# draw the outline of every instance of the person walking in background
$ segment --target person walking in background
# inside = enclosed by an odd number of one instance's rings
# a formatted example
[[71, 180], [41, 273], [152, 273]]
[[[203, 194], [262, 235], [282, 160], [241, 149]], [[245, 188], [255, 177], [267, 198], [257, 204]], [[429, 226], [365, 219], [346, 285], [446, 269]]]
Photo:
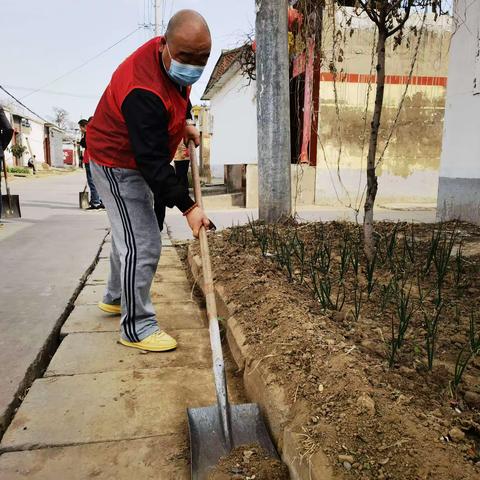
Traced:
[[87, 120], [82, 118], [78, 123], [78, 124], [82, 133], [82, 137], [80, 143], [81, 147], [84, 149], [83, 156], [83, 164], [85, 169], [87, 181], [90, 191], [90, 205], [86, 210], [96, 210], [105, 208], [101, 199], [99, 195], [92, 176], [89, 163], [89, 155], [87, 145], [87, 137], [86, 139], [87, 126], [92, 117]]
[[185, 185], [178, 177], [170, 164], [182, 139], [186, 143], [192, 140], [199, 146], [200, 135], [196, 128], [186, 123], [190, 88], [200, 77], [209, 58], [211, 47], [210, 31], [204, 18], [197, 11], [183, 10], [171, 17], [165, 36], [153, 38], [130, 55], [115, 71], [96, 109], [93, 120], [88, 125], [88, 148], [92, 173], [106, 207], [112, 230], [112, 252], [110, 256], [110, 275], [103, 301], [98, 304], [101, 309], [110, 313], [122, 313], [120, 343], [126, 346], [149, 351], [168, 351], [176, 348], [178, 342], [159, 327], [150, 296], [150, 290], [161, 252], [161, 236], [153, 204], [153, 196], [160, 196], [168, 208], [177, 207], [185, 216], [194, 236], [198, 236], [201, 227], [209, 228], [210, 222], [203, 210], [191, 199]]
[[[5, 161], [4, 152], [7, 148], [12, 138], [13, 134], [13, 129], [10, 123], [7, 118], [5, 113], [2, 107], [0, 106], [0, 220], [2, 215], [2, 208], [1, 185], [1, 180], [2, 170], [5, 165]], [[0, 227], [3, 227], [3, 223], [0, 221]]]
[[34, 176], [36, 173], [36, 168], [35, 163], [36, 159], [36, 155], [33, 155], [28, 161], [28, 167], [31, 168], [32, 168]]

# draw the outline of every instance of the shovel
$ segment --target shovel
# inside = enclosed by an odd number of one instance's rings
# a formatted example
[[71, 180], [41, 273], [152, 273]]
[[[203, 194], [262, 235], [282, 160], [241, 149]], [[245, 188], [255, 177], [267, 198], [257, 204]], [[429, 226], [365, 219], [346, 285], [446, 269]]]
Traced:
[[[211, 469], [217, 464], [220, 457], [227, 455], [232, 449], [241, 445], [258, 444], [271, 454], [273, 458], [278, 459], [278, 455], [269, 435], [258, 405], [254, 404], [245, 404], [233, 405], [229, 403], [219, 324], [218, 320], [207, 234], [205, 227], [201, 227], [199, 234], [209, 329], [213, 363], [213, 367], [217, 404], [207, 407], [187, 409], [191, 449], [191, 471], [193, 480], [206, 480]], [[199, 174], [194, 143], [190, 140], [189, 148], [195, 197], [197, 204], [203, 208]]]
[[85, 184], [85, 187], [83, 191], [81, 192], [79, 192], [79, 208], [82, 209], [87, 209], [89, 206], [89, 193], [85, 190], [87, 190], [87, 184]]
[[1, 200], [2, 202], [2, 216], [5, 218], [21, 218], [21, 213], [19, 197], [18, 195], [10, 195], [10, 189], [8, 183], [7, 167], [6, 162], [4, 157], [3, 160], [3, 167], [6, 189], [7, 194], [2, 196]]

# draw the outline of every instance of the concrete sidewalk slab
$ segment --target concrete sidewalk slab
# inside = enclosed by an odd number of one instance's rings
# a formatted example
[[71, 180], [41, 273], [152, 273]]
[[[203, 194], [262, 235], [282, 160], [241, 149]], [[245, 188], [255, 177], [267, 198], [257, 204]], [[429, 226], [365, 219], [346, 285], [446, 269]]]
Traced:
[[120, 320], [120, 315], [114, 315], [103, 312], [95, 305], [76, 305], [72, 311], [61, 329], [61, 336], [71, 333], [86, 332], [102, 332], [106, 331], [115, 332], [119, 332]]
[[127, 370], [182, 366], [186, 367], [207, 368], [211, 366], [211, 352], [208, 331], [204, 329], [196, 329], [194, 330], [174, 330], [168, 332], [178, 341], [178, 348], [170, 352], [151, 352], [147, 354], [137, 349], [126, 347], [118, 343], [119, 334], [115, 332], [78, 333], [69, 335], [64, 339], [51, 361], [44, 375], [45, 377], [67, 375], [72, 375]]
[[[164, 255], [178, 255], [176, 247], [173, 244], [169, 245], [164, 245], [162, 242], [162, 247], [161, 254]], [[171, 244], [170, 240], [169, 241]]]
[[100, 283], [106, 284], [109, 276], [110, 268], [110, 261], [107, 259], [100, 259], [95, 267], [93, 271], [88, 278], [87, 283], [91, 284]]
[[[187, 286], [190, 285], [187, 278], [185, 272], [173, 267], [163, 267], [158, 269], [156, 273], [154, 278], [154, 282], [171, 283], [181, 283]], [[90, 275], [87, 280], [86, 285], [101, 285], [105, 286], [108, 282], [108, 274], [104, 273], [103, 275]]]
[[188, 459], [188, 447], [185, 435], [170, 435], [134, 440], [99, 443], [66, 447], [60, 447], [29, 451], [6, 453], [0, 457], [0, 478], [7, 480], [83, 480], [93, 478], [100, 480], [186, 480], [190, 479], [190, 469]]
[[166, 247], [168, 248], [162, 248], [161, 255], [161, 257], [167, 257], [170, 259], [179, 259], [179, 256], [175, 247], [169, 248], [171, 247]]
[[99, 255], [99, 259], [109, 259], [111, 250], [111, 243], [109, 243], [105, 242], [101, 250]]
[[[191, 290], [188, 284], [183, 284], [153, 283], [151, 293], [152, 302], [156, 303], [172, 301], [183, 301], [187, 298], [191, 298]], [[106, 285], [100, 284], [91, 285], [87, 284], [77, 298], [75, 305], [96, 305], [102, 300]]]
[[[109, 259], [111, 250], [111, 240], [109, 236], [106, 240], [104, 245], [100, 253], [99, 258], [102, 259]], [[169, 237], [163, 237], [162, 235], [162, 254], [166, 253], [170, 251], [175, 251], [175, 248], [172, 243]]]
[[182, 432], [186, 424], [186, 408], [192, 406], [204, 406], [214, 403], [215, 397], [211, 369], [170, 368], [166, 368], [44, 378], [34, 382], [3, 438], [0, 447], [1, 451], [8, 451], [140, 438], [158, 435], [167, 435]]
[[183, 268], [183, 264], [178, 256], [175, 251], [175, 254], [166, 255], [162, 254], [160, 259], [159, 266], [160, 268], [164, 267], [168, 267]]
[[[108, 315], [100, 311], [96, 305], [77, 305], [72, 312], [64, 324], [61, 330], [61, 335], [64, 336], [71, 333], [94, 332], [119, 332], [120, 315]], [[176, 329], [196, 329], [205, 328], [205, 312], [199, 309], [195, 303], [189, 302], [184, 304], [163, 302], [154, 305], [159, 323], [161, 327], [167, 330]]]
[[[101, 256], [95, 268], [87, 280], [87, 285], [95, 285], [106, 284], [108, 280], [110, 269], [110, 262], [108, 258]], [[162, 250], [161, 259], [159, 266], [159, 271], [166, 269], [178, 271], [178, 267], [182, 265], [175, 248], [167, 248]]]
[[153, 283], [150, 294], [151, 294], [151, 299], [153, 304], [159, 303], [163, 303], [166, 301], [178, 301], [184, 303], [189, 302], [192, 295], [192, 291], [191, 287], [187, 284], [181, 283], [172, 284], [168, 284], [161, 282], [163, 283]]
[[162, 233], [161, 243], [162, 241], [162, 247], [173, 247], [173, 245], [169, 236], [167, 235], [163, 235]]
[[185, 271], [177, 268], [167, 267], [161, 267], [163, 268], [158, 268], [155, 274], [154, 278], [154, 282], [173, 283], [182, 283], [186, 285], [190, 285]]
[[[169, 236], [167, 233], [162, 233], [161, 235], [161, 239], [162, 245], [168, 247], [173, 246], [173, 245]], [[110, 244], [111, 244], [111, 234], [106, 238], [105, 243]]]
[[81, 292], [75, 301], [75, 305], [97, 305], [99, 301], [101, 301], [103, 297], [105, 289], [104, 285], [99, 284], [98, 286], [94, 285], [86, 285]]
[[105, 287], [108, 282], [107, 278], [103, 279], [95, 279], [95, 280], [90, 277], [89, 277], [86, 282], [85, 285], [95, 286], [96, 285]]

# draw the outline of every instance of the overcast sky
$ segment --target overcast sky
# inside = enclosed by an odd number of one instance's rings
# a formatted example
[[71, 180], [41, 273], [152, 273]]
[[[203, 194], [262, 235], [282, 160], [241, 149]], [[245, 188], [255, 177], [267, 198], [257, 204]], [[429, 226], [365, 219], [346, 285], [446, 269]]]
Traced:
[[[76, 71], [53, 83], [55, 79], [76, 68], [134, 31], [144, 22], [153, 22], [153, 0], [0, 0], [0, 83], [35, 112], [45, 117], [51, 117], [53, 105], [64, 108], [69, 112], [71, 121], [93, 115], [96, 105], [114, 70], [123, 59], [153, 35], [151, 30], [140, 29], [107, 52]], [[161, 0], [165, 25], [173, 13], [183, 8], [196, 9], [205, 16], [211, 28], [213, 40], [212, 54], [201, 80], [193, 87], [192, 102], [198, 102], [221, 50], [237, 46], [253, 28], [255, 20], [254, 13], [254, 0]], [[38, 88], [44, 89], [32, 94]]]

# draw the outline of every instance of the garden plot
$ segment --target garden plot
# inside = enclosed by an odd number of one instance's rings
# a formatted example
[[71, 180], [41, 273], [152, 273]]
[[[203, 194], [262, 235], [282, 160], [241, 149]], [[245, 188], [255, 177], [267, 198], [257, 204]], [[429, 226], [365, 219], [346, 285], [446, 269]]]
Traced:
[[408, 479], [433, 478], [444, 480], [479, 478], [480, 472], [480, 275], [480, 228], [465, 224], [416, 225], [377, 223], [377, 252], [370, 262], [364, 256], [360, 227], [352, 223], [263, 226], [258, 224], [234, 228], [211, 237], [211, 250], [216, 279], [235, 318], [245, 335], [251, 358], [269, 372], [269, 379], [287, 392], [291, 419], [302, 420], [302, 444], [297, 456], [304, 459], [321, 450], [326, 454], [338, 477]]

